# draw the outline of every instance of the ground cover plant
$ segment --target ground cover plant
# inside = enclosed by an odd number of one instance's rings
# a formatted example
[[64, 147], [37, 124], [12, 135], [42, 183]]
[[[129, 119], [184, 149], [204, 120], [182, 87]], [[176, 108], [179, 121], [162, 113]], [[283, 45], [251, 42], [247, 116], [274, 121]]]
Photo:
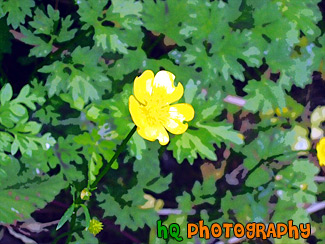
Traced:
[[[325, 145], [324, 132], [325, 110], [325, 22], [324, 18], [325, 0], [141, 0], [0, 0], [0, 232], [0, 243], [276, 243], [325, 243], [325, 198]], [[292, 220], [296, 224], [311, 223], [311, 232], [308, 238], [271, 237], [264, 241], [262, 236], [251, 239], [244, 236], [238, 239], [231, 230], [229, 239], [225, 236], [204, 238], [186, 236], [187, 224], [200, 222], [210, 227], [215, 223], [277, 223]], [[158, 220], [161, 224], [168, 227], [175, 223], [180, 227], [182, 241], [172, 238], [163, 239], [157, 236]]]

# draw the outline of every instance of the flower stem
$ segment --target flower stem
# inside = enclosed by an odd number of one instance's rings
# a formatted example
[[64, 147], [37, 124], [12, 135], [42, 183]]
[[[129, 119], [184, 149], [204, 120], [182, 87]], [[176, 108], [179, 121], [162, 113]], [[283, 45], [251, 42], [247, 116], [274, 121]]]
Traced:
[[[136, 130], [136, 126], [134, 126], [118, 148], [114, 155], [108, 163], [96, 178], [96, 179], [91, 186], [89, 190], [91, 191], [95, 190], [97, 185], [99, 182], [106, 174], [120, 154], [125, 148], [127, 143], [131, 138], [135, 132]], [[72, 234], [75, 232], [76, 214], [80, 206], [79, 203], [81, 202], [81, 198], [79, 192], [76, 196], [75, 203], [76, 208], [75, 206], [74, 212], [71, 219], [70, 227], [70, 231], [60, 236], [57, 240], [63, 237], [68, 235], [67, 242], [65, 243], [70, 243], [72, 238]]]
[[257, 164], [247, 173], [245, 177], [246, 179], [262, 165], [267, 162], [270, 162], [275, 159], [281, 156], [288, 155], [292, 155], [304, 152], [305, 153], [313, 152], [315, 150], [311, 149], [309, 150], [292, 151], [284, 153], [282, 153], [277, 155], [273, 155], [265, 159], [261, 159], [258, 164]]
[[79, 228], [77, 229], [71, 230], [62, 234], [55, 239], [53, 243], [54, 244], [55, 244], [61, 239], [69, 235], [74, 233], [75, 232], [81, 231], [85, 229], [83, 228]]
[[135, 132], [136, 130], [136, 126], [134, 126], [122, 143], [118, 148], [114, 155], [108, 163], [96, 178], [96, 179], [91, 186], [89, 190], [91, 191], [94, 190], [99, 182], [106, 174], [111, 167], [114, 162], [118, 157], [120, 154], [124, 149], [127, 143], [131, 138]]
[[77, 207], [75, 207], [73, 215], [71, 219], [70, 228], [71, 228], [71, 232], [69, 232], [68, 237], [66, 243], [70, 243], [72, 238], [72, 234], [75, 232], [74, 228], [75, 230], [76, 217]]

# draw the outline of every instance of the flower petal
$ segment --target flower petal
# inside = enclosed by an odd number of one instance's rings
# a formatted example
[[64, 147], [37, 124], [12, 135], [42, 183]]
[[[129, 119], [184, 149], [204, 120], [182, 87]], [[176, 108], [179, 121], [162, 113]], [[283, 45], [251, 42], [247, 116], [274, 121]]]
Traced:
[[148, 125], [144, 127], [138, 127], [137, 130], [138, 134], [145, 139], [150, 141], [154, 141], [157, 139], [158, 139], [160, 144], [162, 145], [166, 145], [169, 141], [169, 136], [165, 128], [159, 123], [158, 123], [154, 125]]
[[182, 103], [180, 104], [173, 105], [169, 107], [169, 117], [165, 120], [163, 124], [166, 129], [170, 132], [174, 134], [180, 134], [184, 133], [187, 129], [189, 124], [185, 123], [184, 125], [183, 121], [191, 121], [194, 117], [194, 110], [193, 108], [190, 104]]
[[325, 139], [324, 137], [317, 143], [316, 147], [317, 155], [317, 157], [319, 161], [319, 165], [321, 166], [325, 166]]
[[129, 98], [129, 109], [133, 122], [139, 127], [147, 126], [146, 125], [144, 118], [146, 118], [146, 116], [141, 108], [142, 105], [139, 102], [132, 94]]
[[174, 86], [174, 82], [175, 76], [170, 72], [166, 71], [162, 70], [164, 71], [159, 71], [154, 78], [153, 84], [153, 88], [152, 92], [154, 96], [160, 96], [168, 105], [177, 101], [183, 96], [184, 90], [184, 89], [181, 83], [178, 83], [177, 87]]
[[157, 121], [157, 123], [153, 124], [148, 121], [146, 115], [141, 108], [142, 107], [143, 107], [136, 98], [132, 95], [131, 95], [129, 99], [129, 110], [133, 121], [136, 125], [138, 134], [145, 139], [150, 141], [154, 141], [158, 139], [160, 144], [162, 145], [166, 145], [169, 141], [169, 136], [166, 130], [161, 123]]
[[150, 70], [145, 70], [140, 77], [136, 77], [134, 81], [134, 94], [137, 100], [144, 105], [146, 104], [148, 100], [151, 95], [152, 91], [152, 86], [154, 78], [154, 73]]

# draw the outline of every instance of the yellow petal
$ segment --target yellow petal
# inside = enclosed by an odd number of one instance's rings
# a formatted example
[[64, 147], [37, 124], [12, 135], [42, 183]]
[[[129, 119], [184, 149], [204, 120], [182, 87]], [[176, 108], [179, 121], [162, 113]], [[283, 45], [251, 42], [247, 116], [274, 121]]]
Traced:
[[145, 70], [140, 77], [136, 77], [134, 81], [134, 94], [137, 100], [144, 105], [146, 104], [148, 100], [151, 95], [152, 91], [152, 86], [154, 78], [154, 73], [150, 70]]
[[184, 89], [181, 83], [178, 83], [177, 87], [174, 86], [174, 81], [175, 77], [171, 72], [165, 71], [159, 71], [154, 78], [153, 84], [153, 88], [152, 92], [153, 96], [161, 97], [166, 103], [166, 104], [170, 104], [177, 101], [183, 96], [184, 90]]
[[132, 119], [138, 128], [137, 129], [139, 135], [145, 139], [150, 141], [154, 141], [158, 139], [160, 144], [162, 145], [166, 145], [169, 141], [169, 137], [167, 132], [165, 128], [164, 128], [158, 120], [156, 124], [151, 124], [153, 123], [148, 121], [147, 116], [143, 111], [141, 108], [142, 106], [132, 94], [129, 99], [129, 108]]
[[317, 143], [316, 147], [317, 155], [317, 157], [319, 161], [320, 166], [325, 166], [325, 137], [324, 137]]
[[144, 127], [138, 127], [137, 130], [138, 134], [145, 139], [150, 141], [154, 141], [157, 139], [158, 139], [160, 144], [162, 145], [166, 145], [169, 141], [169, 136], [165, 128], [159, 123], [152, 125], [147, 125]]
[[132, 95], [129, 98], [129, 109], [133, 122], [139, 127], [147, 126], [146, 125], [144, 118], [146, 118], [146, 116], [141, 108], [142, 105], [140, 104], [136, 98]]
[[170, 132], [174, 134], [180, 134], [184, 133], [187, 129], [188, 128], [188, 124], [187, 123], [183, 124], [184, 121], [191, 121], [194, 117], [194, 111], [193, 107], [189, 104], [183, 103], [179, 104], [178, 104], [170, 106], [168, 111], [169, 117], [165, 119], [163, 124], [166, 129]]

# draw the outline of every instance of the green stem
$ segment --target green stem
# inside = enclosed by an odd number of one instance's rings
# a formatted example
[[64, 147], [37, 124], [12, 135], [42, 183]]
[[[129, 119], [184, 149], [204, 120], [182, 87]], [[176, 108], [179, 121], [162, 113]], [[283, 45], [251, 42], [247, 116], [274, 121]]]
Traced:
[[[316, 150], [314, 149], [309, 149], [311, 150], [307, 150], [293, 151], [289, 152], [271, 156], [265, 159], [260, 160], [258, 164], [256, 165], [246, 174], [245, 179], [246, 181], [250, 175], [257, 169], [265, 163], [267, 162], [271, 162], [272, 161], [278, 157], [286, 155], [297, 154], [303, 152], [308, 152], [308, 153], [312, 152], [316, 152]], [[240, 191], [237, 192], [237, 194], [242, 195], [240, 194], [245, 194], [248, 192], [252, 192], [252, 191], [257, 188], [252, 187], [248, 187], [244, 184]], [[272, 178], [267, 182], [262, 185], [263, 187], [267, 187], [269, 183], [271, 183], [274, 179]], [[289, 164], [285, 165], [276, 171], [278, 172], [282, 170], [291, 165], [292, 164]], [[297, 189], [299, 188], [295, 187], [293, 188]]]
[[[125, 148], [127, 143], [131, 138], [135, 132], [136, 130], [136, 126], [134, 126], [118, 148], [114, 155], [98, 176], [97, 175], [96, 179], [91, 186], [89, 190], [91, 191], [96, 189], [96, 187], [99, 182], [106, 174], [111, 167], [114, 162]], [[71, 219], [70, 230], [70, 231], [63, 234], [56, 239], [54, 243], [55, 243], [60, 239], [68, 235], [68, 237], [66, 243], [70, 243], [72, 238], [72, 234], [78, 230], [74, 230], [75, 225], [76, 221], [76, 214], [80, 206], [81, 201], [80, 194], [79, 192], [76, 196], [74, 213], [73, 214]]]
[[146, 50], [148, 55], [149, 56], [154, 47], [165, 37], [163, 36], [165, 35], [161, 34], [160, 35], [153, 43], [150, 47]]
[[266, 159], [264, 159], [260, 160], [258, 164], [253, 167], [246, 175], [245, 177], [246, 179], [256, 170], [262, 165], [266, 162], [269, 162], [277, 158], [278, 157], [286, 155], [297, 154], [303, 152], [311, 152], [315, 150], [313, 149], [308, 150], [294, 151], [293, 151], [285, 153], [283, 153], [276, 155], [271, 156]]
[[76, 215], [81, 203], [80, 192], [76, 191], [78, 192], [75, 192], [74, 203], [74, 210], [73, 214], [71, 218], [70, 226], [70, 230], [67, 235], [68, 235], [68, 237], [66, 243], [70, 243], [72, 238], [72, 234], [75, 232], [74, 227], [75, 229], [76, 219]]
[[84, 228], [77, 228], [79, 229], [71, 230], [69, 231], [64, 233], [59, 236], [54, 240], [53, 244], [56, 244], [58, 241], [66, 236], [71, 234], [72, 236], [72, 233], [84, 230]]
[[136, 126], [134, 126], [117, 150], [114, 155], [108, 163], [96, 178], [96, 179], [93, 183], [90, 188], [90, 191], [94, 190], [99, 182], [106, 174], [111, 167], [115, 160], [117, 159], [120, 154], [124, 149], [127, 143], [131, 138], [132, 137], [136, 130]]
[[72, 217], [71, 220], [70, 228], [71, 230], [68, 235], [68, 237], [66, 243], [70, 243], [72, 238], [72, 234], [75, 232], [74, 229], [76, 221], [76, 213], [79, 207], [76, 206], [74, 209], [74, 212]]

